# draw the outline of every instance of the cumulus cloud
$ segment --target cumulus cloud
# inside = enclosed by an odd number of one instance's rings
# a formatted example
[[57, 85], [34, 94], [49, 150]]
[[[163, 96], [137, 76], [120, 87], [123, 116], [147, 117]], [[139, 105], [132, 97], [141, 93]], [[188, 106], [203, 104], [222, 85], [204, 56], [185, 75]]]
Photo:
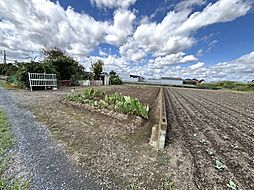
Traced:
[[182, 1], [176, 5], [175, 10], [180, 10], [188, 8], [190, 8], [195, 5], [196, 5], [200, 6], [205, 4], [207, 2], [204, 0], [184, 0]]
[[[236, 60], [237, 64], [234, 61], [220, 64], [208, 68], [203, 62], [196, 63], [189, 67], [182, 66], [184, 64], [199, 61], [194, 55], [186, 55], [185, 50], [191, 47], [199, 41], [194, 38], [193, 33], [204, 27], [217, 23], [229, 22], [247, 14], [252, 5], [250, 0], [219, 0], [209, 4], [204, 0], [187, 0], [179, 2], [161, 21], [151, 22], [148, 15], [144, 15], [140, 21], [138, 21], [134, 12], [128, 9], [130, 6], [135, 4], [136, 0], [91, 0], [91, 3], [98, 7], [111, 8], [116, 8], [111, 19], [104, 21], [98, 20], [87, 14], [76, 12], [73, 8], [69, 7], [65, 9], [58, 3], [47, 0], [10, 0], [6, 1], [0, 1], [0, 49], [6, 49], [9, 58], [22, 60], [29, 56], [35, 49], [58, 47], [69, 53], [87, 65], [92, 60], [99, 57], [89, 57], [91, 52], [98, 49], [99, 45], [105, 43], [114, 46], [117, 56], [100, 50], [98, 56], [102, 56], [105, 61], [108, 68], [114, 68], [118, 71], [135, 72], [142, 74], [154, 76], [163, 75], [177, 75], [188, 76], [190, 73], [208, 78], [210, 76], [217, 77], [233, 75], [224, 71], [227, 67], [231, 69], [232, 65], [239, 70], [232, 70], [240, 77], [242, 72], [248, 73], [253, 71], [253, 66], [248, 64], [247, 57], [241, 57], [243, 64]], [[212, 48], [217, 42], [215, 38], [207, 47]], [[200, 6], [200, 11], [194, 12], [193, 6]], [[197, 53], [198, 56], [202, 55], [205, 50], [200, 49]], [[245, 68], [244, 63], [251, 66]]]
[[207, 26], [216, 23], [220, 23], [232, 21], [237, 18], [246, 14], [251, 8], [251, 6], [250, 1], [242, 0], [220, 0], [213, 4], [211, 3], [206, 6], [204, 10], [200, 12], [196, 12], [190, 15], [188, 19], [184, 22], [180, 26], [177, 31], [179, 33], [188, 33], [196, 30], [205, 26]]
[[147, 53], [153, 52], [155, 56], [161, 56], [178, 53], [191, 47], [195, 44], [196, 40], [192, 38], [192, 33], [203, 27], [216, 23], [226, 22], [231, 21], [237, 18], [246, 14], [251, 9], [251, 5], [249, 1], [241, 0], [220, 0], [215, 3], [211, 3], [206, 6], [201, 12], [196, 12], [192, 13], [192, 11], [189, 7], [194, 4], [203, 4], [204, 1], [193, 0], [191, 1], [184, 1], [177, 5], [177, 9], [181, 6], [181, 10], [175, 10], [169, 12], [163, 19], [160, 23], [152, 22], [146, 23], [139, 25], [133, 35], [132, 39], [127, 42], [127, 44], [123, 45], [121, 52], [123, 56], [129, 56], [128, 51], [133, 52], [128, 47], [135, 47], [135, 52], [138, 50]]
[[9, 0], [9, 1], [0, 1], [0, 15], [2, 16], [2, 20], [0, 23], [0, 38], [3, 39], [0, 45], [5, 48], [9, 52], [16, 51], [15, 57], [21, 58], [26, 57], [28, 53], [41, 48], [47, 48], [58, 47], [66, 51], [74, 56], [88, 56], [90, 52], [96, 48], [101, 43], [107, 43], [115, 45], [120, 45], [126, 41], [128, 36], [133, 32], [133, 22], [136, 16], [131, 12], [127, 10], [116, 10], [112, 21], [107, 21], [101, 22], [86, 14], [76, 13], [70, 6], [65, 10], [60, 5], [47, 0]]
[[150, 63], [145, 66], [141, 71], [137, 70], [136, 73], [144, 73], [150, 77], [156, 77], [158, 78], [162, 76], [168, 76], [186, 78], [193, 78], [204, 79], [208, 81], [233, 80], [249, 82], [254, 79], [254, 51], [249, 53], [238, 58], [234, 60], [229, 61], [215, 64], [216, 65], [207, 65], [202, 62], [195, 63], [189, 66], [179, 65], [173, 65], [167, 64], [162, 67], [158, 67]]
[[165, 68], [163, 67], [171, 65], [176, 64], [182, 64], [191, 62], [196, 61], [197, 61], [197, 58], [195, 56], [191, 55], [185, 55], [185, 53], [181, 52], [180, 52], [176, 54], [171, 54], [164, 57], [158, 57], [155, 59], [150, 61], [148, 65], [151, 69], [154, 68]]
[[104, 7], [109, 8], [116, 8], [118, 7], [127, 8], [132, 5], [136, 3], [135, 2], [138, 0], [91, 0], [89, 1], [93, 4], [91, 5], [95, 5], [100, 8]]
[[114, 21], [113, 25], [109, 26], [107, 29], [108, 33], [105, 37], [106, 42], [110, 44], [119, 46], [126, 42], [128, 36], [132, 34], [133, 32], [133, 23], [136, 17], [132, 12], [124, 10], [116, 10], [114, 14]]
[[199, 62], [190, 66], [188, 67], [192, 70], [195, 70], [200, 68], [204, 66], [204, 63], [203, 62]]

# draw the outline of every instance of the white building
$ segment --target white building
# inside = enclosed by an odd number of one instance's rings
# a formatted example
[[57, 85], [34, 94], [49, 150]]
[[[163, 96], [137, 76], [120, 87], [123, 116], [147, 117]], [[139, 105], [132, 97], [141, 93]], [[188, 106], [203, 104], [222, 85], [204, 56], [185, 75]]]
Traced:
[[183, 85], [183, 79], [179, 78], [167, 77], [163, 77], [159, 79], [146, 79], [145, 78], [144, 83], [158, 85]]

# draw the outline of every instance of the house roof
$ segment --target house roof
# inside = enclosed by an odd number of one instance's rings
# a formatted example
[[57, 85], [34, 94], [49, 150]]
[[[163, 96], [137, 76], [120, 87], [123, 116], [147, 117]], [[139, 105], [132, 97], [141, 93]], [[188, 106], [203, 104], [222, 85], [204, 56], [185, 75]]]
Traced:
[[134, 75], [130, 75], [131, 78], [140, 78], [142, 76]]
[[106, 72], [102, 72], [101, 75], [102, 76], [108, 76], [110, 75]]

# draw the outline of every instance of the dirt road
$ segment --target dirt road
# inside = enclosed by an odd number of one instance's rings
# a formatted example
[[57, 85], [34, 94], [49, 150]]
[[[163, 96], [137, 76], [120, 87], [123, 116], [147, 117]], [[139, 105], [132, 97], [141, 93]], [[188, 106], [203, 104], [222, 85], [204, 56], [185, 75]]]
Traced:
[[[184, 152], [183, 156], [183, 160], [190, 160], [184, 168], [189, 168], [191, 172], [187, 174], [188, 185], [187, 189], [191, 188], [200, 189], [231, 189], [227, 186], [230, 180], [237, 185], [238, 189], [250, 190], [254, 188], [254, 99], [254, 95], [250, 94], [218, 91], [200, 90], [173, 88], [166, 88], [167, 100], [166, 98], [167, 105], [169, 128], [168, 144], [170, 144], [169, 149], [180, 148]], [[178, 174], [184, 171], [178, 171]]]

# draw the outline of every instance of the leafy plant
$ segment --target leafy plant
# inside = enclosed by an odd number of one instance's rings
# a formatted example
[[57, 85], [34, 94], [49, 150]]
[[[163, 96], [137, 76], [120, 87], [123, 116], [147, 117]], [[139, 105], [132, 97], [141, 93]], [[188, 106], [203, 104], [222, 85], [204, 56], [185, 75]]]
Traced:
[[131, 183], [127, 189], [128, 190], [139, 190], [139, 188], [137, 184], [138, 183], [132, 183], [132, 185]]
[[226, 167], [226, 165], [225, 165], [221, 162], [218, 160], [216, 160], [216, 163], [215, 168], [220, 171], [223, 171]]
[[130, 97], [131, 96], [125, 96], [119, 93], [114, 93], [110, 95], [105, 94], [105, 93], [98, 90], [92, 89], [94, 88], [90, 88], [85, 90], [81, 93], [79, 94], [74, 93], [76, 92], [72, 92], [67, 96], [68, 100], [78, 102], [83, 104], [87, 104], [87, 103], [95, 107], [99, 107], [100, 108], [113, 110], [117, 112], [131, 114], [143, 117], [144, 118], [148, 119], [149, 115], [149, 105], [143, 105], [138, 99]]
[[237, 190], [237, 186], [231, 179], [227, 185], [227, 187], [231, 188], [233, 190]]
[[216, 151], [211, 148], [210, 148], [205, 151], [209, 154], [207, 155], [213, 156], [214, 155]]
[[160, 189], [163, 190], [172, 190], [175, 186], [175, 184], [172, 180], [170, 176], [167, 176], [163, 178], [163, 180], [162, 185]]

